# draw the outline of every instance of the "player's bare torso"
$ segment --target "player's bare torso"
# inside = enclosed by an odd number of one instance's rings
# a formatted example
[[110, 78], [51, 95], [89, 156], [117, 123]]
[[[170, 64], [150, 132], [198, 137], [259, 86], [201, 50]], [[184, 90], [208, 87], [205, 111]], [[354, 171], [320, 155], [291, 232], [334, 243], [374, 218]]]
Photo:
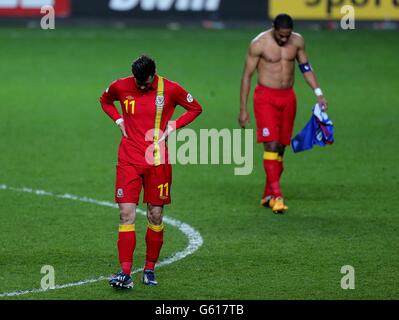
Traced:
[[294, 74], [295, 60], [300, 49], [303, 44], [303, 38], [297, 33], [293, 32], [285, 45], [279, 46], [273, 36], [273, 30], [271, 29], [260, 34], [253, 40], [251, 44], [259, 55], [259, 61], [257, 66], [258, 80], [259, 84], [272, 88], [282, 89], [291, 88], [294, 84]]

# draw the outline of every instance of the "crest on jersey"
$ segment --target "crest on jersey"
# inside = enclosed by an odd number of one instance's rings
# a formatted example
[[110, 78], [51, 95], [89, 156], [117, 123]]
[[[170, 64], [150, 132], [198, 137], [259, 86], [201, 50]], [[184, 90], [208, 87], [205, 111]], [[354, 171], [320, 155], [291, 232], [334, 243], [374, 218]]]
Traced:
[[163, 106], [164, 104], [164, 96], [157, 96], [156, 99], [156, 105], [159, 106]]

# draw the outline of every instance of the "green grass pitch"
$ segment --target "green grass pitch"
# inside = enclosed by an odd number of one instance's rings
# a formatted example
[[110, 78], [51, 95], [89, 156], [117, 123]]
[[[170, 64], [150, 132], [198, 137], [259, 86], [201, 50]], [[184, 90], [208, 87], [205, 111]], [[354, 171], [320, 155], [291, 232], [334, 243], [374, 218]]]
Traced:
[[[308, 55], [330, 104], [329, 114], [335, 125], [335, 145], [298, 154], [287, 151], [282, 186], [290, 210], [285, 216], [278, 216], [258, 206], [265, 179], [262, 164], [262, 147], [254, 143], [254, 170], [250, 176], [233, 176], [233, 165], [174, 165], [172, 204], [166, 208], [166, 215], [188, 223], [201, 233], [204, 243], [198, 251], [182, 260], [157, 270], [159, 287], [148, 288], [139, 283], [140, 274], [134, 274], [135, 288], [130, 291], [115, 291], [104, 281], [63, 289], [17, 296], [11, 299], [369, 299], [399, 299], [399, 178], [397, 141], [399, 137], [398, 60], [399, 44], [396, 31], [313, 31], [299, 30], [306, 38]], [[212, 30], [191, 29], [176, 31], [161, 29], [85, 29], [60, 27], [53, 31], [0, 28], [0, 57], [1, 75], [0, 98], [0, 184], [46, 190], [59, 194], [67, 193], [113, 202], [115, 164], [120, 133], [101, 109], [98, 98], [112, 80], [129, 74], [131, 61], [141, 53], [148, 53], [156, 59], [159, 73], [182, 84], [200, 101], [205, 111], [190, 128], [238, 128], [239, 88], [245, 53], [249, 42], [262, 29]], [[116, 244], [118, 220], [118, 210], [91, 204], [0, 189], [0, 293], [39, 288], [42, 275], [39, 271], [44, 264], [55, 267], [55, 281], [59, 285], [110, 274], [118, 270]], [[306, 123], [315, 98], [297, 71], [296, 87], [298, 106], [295, 133]], [[184, 248], [188, 240], [175, 228], [168, 225], [161, 260]], [[144, 236], [146, 220], [140, 215], [137, 220], [138, 241], [134, 266], [141, 267], [144, 260]], [[343, 290], [340, 285], [342, 265], [355, 267], [355, 290]], [[251, 102], [251, 129], [254, 122]]]

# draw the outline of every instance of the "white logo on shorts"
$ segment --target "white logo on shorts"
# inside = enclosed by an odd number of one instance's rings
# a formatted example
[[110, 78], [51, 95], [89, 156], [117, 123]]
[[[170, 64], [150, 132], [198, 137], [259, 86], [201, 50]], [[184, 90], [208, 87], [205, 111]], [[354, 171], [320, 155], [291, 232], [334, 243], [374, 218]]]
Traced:
[[194, 101], [192, 100], [194, 100], [192, 95], [189, 93], [187, 95], [187, 101], [190, 103]]
[[266, 137], [270, 135], [269, 129], [267, 128], [263, 128], [262, 133], [263, 136]]
[[117, 197], [120, 198], [124, 197], [124, 192], [122, 188], [118, 188], [117, 191]]

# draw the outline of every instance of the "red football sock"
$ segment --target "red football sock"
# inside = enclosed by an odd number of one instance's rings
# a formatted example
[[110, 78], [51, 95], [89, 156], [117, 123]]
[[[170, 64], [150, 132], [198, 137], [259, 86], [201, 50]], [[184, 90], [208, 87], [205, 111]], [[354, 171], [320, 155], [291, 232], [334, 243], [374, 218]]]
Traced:
[[123, 273], [130, 275], [132, 267], [133, 261], [133, 253], [135, 249], [136, 243], [136, 238], [135, 227], [134, 223], [129, 225], [120, 225], [119, 227], [118, 246], [119, 260]]
[[278, 160], [278, 153], [270, 152], [265, 152], [264, 155], [264, 167], [266, 171], [268, 184], [272, 194], [275, 197], [282, 197], [282, 195], [280, 185], [280, 175], [282, 171], [281, 169], [282, 167]]
[[268, 196], [272, 196], [273, 195], [272, 191], [270, 187], [270, 184], [269, 179], [267, 175], [266, 160], [263, 161], [263, 165], [266, 175], [265, 184], [263, 196], [262, 198], [264, 198]]
[[284, 170], [284, 166], [283, 157], [281, 156], [278, 157], [279, 167], [279, 174], [280, 180], [282, 175], [282, 174]]
[[146, 252], [146, 260], [144, 270], [154, 270], [156, 262], [158, 260], [163, 243], [164, 226], [163, 223], [161, 225], [157, 225], [149, 224], [147, 229], [146, 236], [146, 243], [147, 247]]

